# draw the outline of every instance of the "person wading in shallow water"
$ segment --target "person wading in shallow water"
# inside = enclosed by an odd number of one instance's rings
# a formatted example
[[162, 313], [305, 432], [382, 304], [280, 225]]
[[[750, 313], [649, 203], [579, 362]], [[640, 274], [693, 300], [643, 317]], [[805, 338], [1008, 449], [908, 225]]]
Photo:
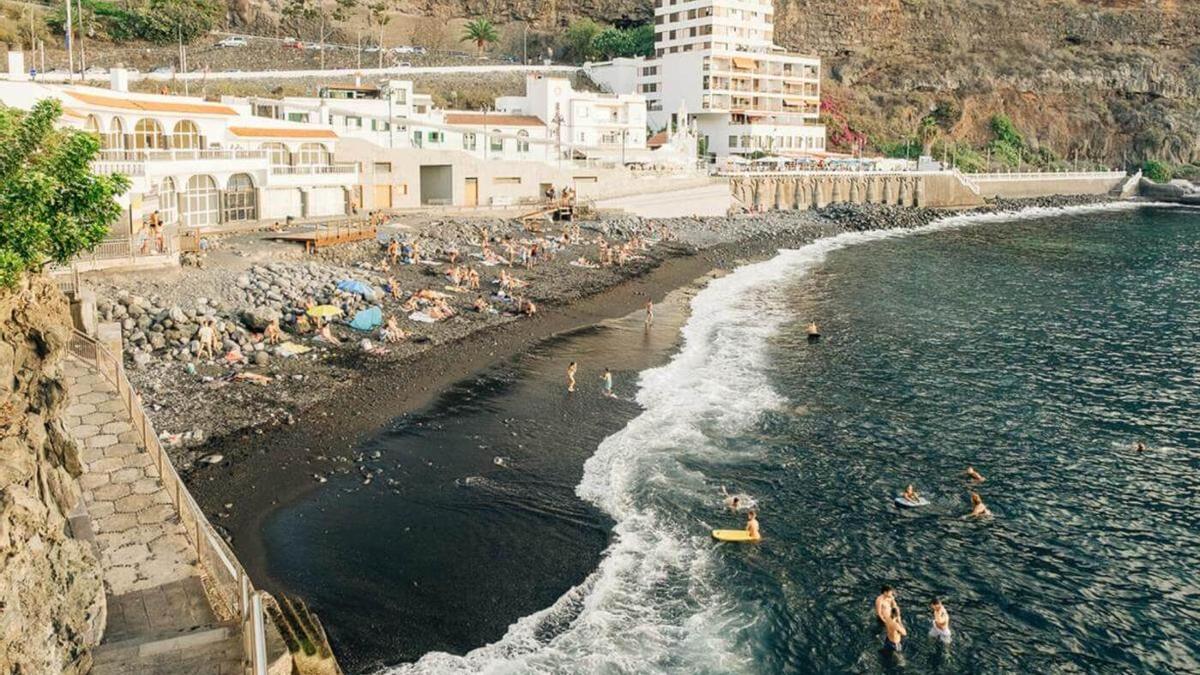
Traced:
[[653, 308], [653, 303], [651, 299], [647, 299], [645, 306], [646, 317], [645, 318], [645, 325], [648, 329], [653, 323], [654, 319]]
[[908, 634], [901, 620], [898, 608], [893, 606], [884, 621], [885, 631], [885, 637], [883, 643], [883, 648], [885, 652], [902, 652], [902, 640]]
[[948, 612], [940, 599], [935, 598], [930, 605], [931, 609], [931, 627], [929, 633], [930, 637], [939, 639], [944, 643], [948, 644], [951, 640], [950, 620]]
[[568, 383], [568, 392], [574, 392], [576, 384], [575, 376], [577, 369], [577, 363], [573, 361], [569, 365], [566, 372]]
[[761, 539], [759, 524], [757, 520], [757, 515], [755, 510], [749, 510], [747, 516], [747, 532], [750, 538], [756, 541]]

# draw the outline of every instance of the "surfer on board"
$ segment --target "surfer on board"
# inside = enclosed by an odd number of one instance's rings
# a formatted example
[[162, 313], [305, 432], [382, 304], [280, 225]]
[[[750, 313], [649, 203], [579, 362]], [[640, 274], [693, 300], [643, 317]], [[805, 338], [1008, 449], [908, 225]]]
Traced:
[[910, 502], [915, 504], [919, 502], [920, 500], [918, 493], [915, 490], [913, 485], [909, 484], [902, 495], [904, 499]]

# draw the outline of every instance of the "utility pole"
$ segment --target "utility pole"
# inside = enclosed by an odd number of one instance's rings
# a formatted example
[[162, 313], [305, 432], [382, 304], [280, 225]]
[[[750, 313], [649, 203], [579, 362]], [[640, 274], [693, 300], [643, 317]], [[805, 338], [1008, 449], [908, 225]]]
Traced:
[[74, 62], [72, 6], [71, 0], [65, 0], [66, 16], [66, 44], [68, 55], [68, 81], [74, 81]]
[[84, 16], [81, 3], [81, 0], [76, 0], [77, 18], [79, 33], [78, 39], [79, 45], [80, 69], [81, 74], [87, 69], [84, 45]]
[[550, 121], [555, 124], [557, 163], [558, 169], [561, 170], [562, 159], [561, 144], [561, 130], [563, 119], [560, 112], [556, 111], [555, 117]]
[[356, 69], [361, 70], [362, 66], [362, 45], [361, 28], [356, 33], [357, 50], [356, 51]]
[[523, 65], [528, 65], [528, 52], [527, 48], [528, 44], [528, 22], [525, 22], [523, 26], [523, 57], [522, 61]]
[[626, 162], [626, 145], [628, 130], [627, 128], [622, 128], [621, 161], [622, 166], [625, 166]]

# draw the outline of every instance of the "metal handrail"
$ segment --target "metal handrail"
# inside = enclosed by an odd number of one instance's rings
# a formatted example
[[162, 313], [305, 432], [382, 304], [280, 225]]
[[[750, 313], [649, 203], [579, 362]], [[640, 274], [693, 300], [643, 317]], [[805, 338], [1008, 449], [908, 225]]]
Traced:
[[72, 355], [92, 365], [116, 388], [118, 396], [125, 404], [135, 431], [139, 432], [145, 449], [155, 462], [164, 489], [170, 497], [185, 533], [196, 549], [198, 564], [207, 575], [217, 599], [229, 615], [237, 616], [243, 632], [244, 661], [250, 674], [263, 675], [267, 672], [264, 617], [255, 615], [262, 612], [262, 594], [255, 590], [245, 570], [208, 520], [180, 478], [160, 441], [135, 389], [127, 377], [122, 361], [91, 336], [76, 330], [72, 334], [69, 348]]

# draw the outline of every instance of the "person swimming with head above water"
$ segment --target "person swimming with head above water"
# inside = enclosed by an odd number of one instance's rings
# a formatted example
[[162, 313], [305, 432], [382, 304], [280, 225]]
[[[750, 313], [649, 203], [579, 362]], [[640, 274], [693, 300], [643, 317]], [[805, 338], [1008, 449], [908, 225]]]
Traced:
[[971, 492], [972, 511], [965, 517], [970, 518], [980, 518], [989, 517], [992, 515], [989, 509], [984, 503], [978, 493]]
[[981, 483], [985, 481], [985, 478], [972, 466], [968, 466], [966, 469], [965, 474], [971, 481], [977, 483]]
[[744, 508], [753, 509], [757, 506], [755, 500], [749, 496], [743, 493], [735, 494], [730, 494], [722, 484], [721, 489], [724, 506], [732, 511], [738, 511]]
[[1133, 449], [1137, 452], [1143, 452], [1147, 451], [1146, 445], [1141, 441], [1137, 441]]

